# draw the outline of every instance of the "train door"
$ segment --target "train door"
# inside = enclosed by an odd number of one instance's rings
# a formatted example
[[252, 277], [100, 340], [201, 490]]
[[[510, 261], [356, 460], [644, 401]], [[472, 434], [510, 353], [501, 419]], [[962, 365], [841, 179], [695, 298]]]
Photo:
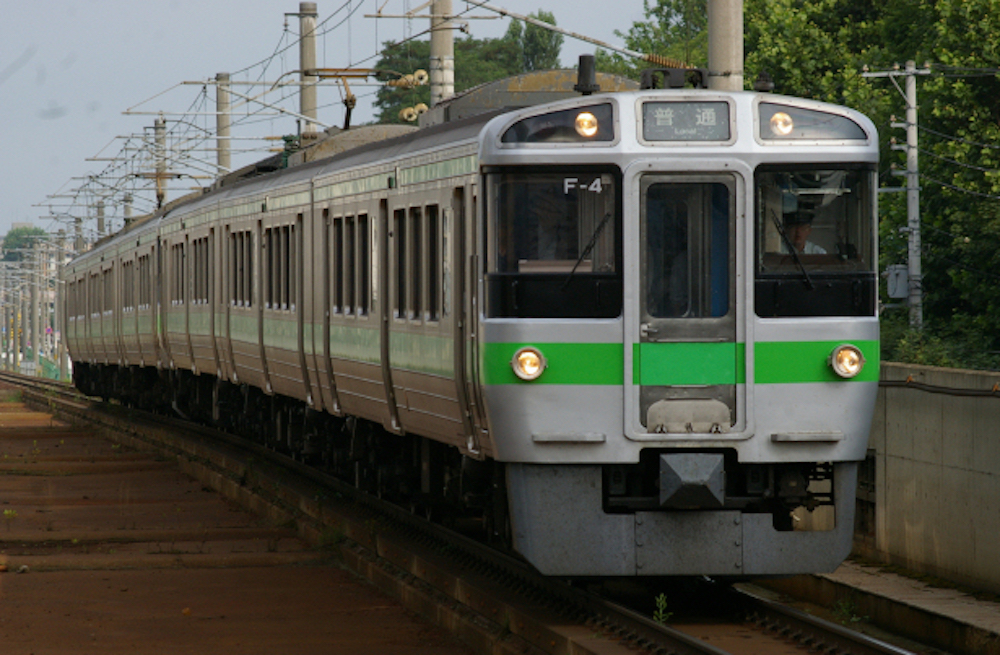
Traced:
[[479, 382], [479, 333], [478, 274], [479, 264], [477, 243], [475, 189], [471, 186], [455, 188], [452, 205], [449, 215], [452, 223], [454, 251], [452, 256], [454, 275], [454, 312], [457, 319], [455, 337], [455, 366], [459, 395], [468, 450], [473, 453], [481, 452], [486, 431], [481, 389]]
[[742, 178], [729, 173], [683, 174], [645, 174], [632, 178], [637, 205], [630, 213], [639, 219], [632, 237], [625, 240], [632, 252], [626, 254], [635, 293], [627, 294], [625, 356], [626, 402], [626, 434], [637, 439], [696, 438], [699, 434], [714, 439], [728, 433], [740, 433], [746, 406], [740, 399], [745, 393], [745, 340], [739, 317], [743, 312], [736, 277], [743, 260], [738, 244], [743, 239], [735, 227], [744, 214]]

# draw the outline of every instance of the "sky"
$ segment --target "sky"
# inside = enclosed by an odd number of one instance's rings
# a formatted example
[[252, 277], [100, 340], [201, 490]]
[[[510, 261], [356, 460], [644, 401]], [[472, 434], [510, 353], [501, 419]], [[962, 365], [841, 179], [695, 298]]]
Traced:
[[[70, 233], [74, 217], [83, 216], [88, 233], [95, 229], [96, 202], [102, 193], [110, 193], [106, 214], [113, 230], [121, 226], [123, 189], [151, 187], [144, 173], [152, 171], [152, 161], [130, 156], [162, 111], [173, 139], [188, 139], [214, 128], [215, 88], [202, 83], [228, 71], [237, 82], [275, 82], [284, 73], [298, 69], [298, 16], [299, 0], [162, 0], [156, 3], [119, 0], [4, 0], [0, 28], [0, 237], [15, 223], [31, 223], [51, 233], [65, 227]], [[318, 0], [317, 66], [334, 68], [375, 66], [381, 42], [403, 40], [427, 30], [428, 19], [372, 18], [369, 14], [400, 15], [420, 8], [419, 0]], [[559, 27], [621, 46], [615, 31], [625, 32], [643, 17], [642, 0], [623, 0], [613, 12], [599, 11], [578, 0], [499, 0], [489, 3], [523, 15], [542, 9], [553, 13]], [[256, 152], [233, 155], [235, 166], [263, 158], [276, 143], [259, 138], [296, 133], [296, 119], [266, 111], [259, 103], [246, 103], [234, 115], [234, 148], [259, 148]], [[467, 22], [469, 34], [476, 38], [501, 38], [511, 20], [458, 0], [453, 0], [453, 11], [471, 17]], [[210, 171], [215, 154], [192, 149], [185, 170], [190, 175], [171, 183], [168, 200], [210, 182], [200, 177]], [[330, 87], [319, 90], [319, 120], [330, 125], [342, 124], [341, 89]], [[352, 125], [372, 120], [371, 100], [375, 87], [351, 81], [351, 89], [359, 98]], [[579, 55], [596, 51], [594, 45], [565, 37], [562, 50], [562, 65], [573, 67]], [[150, 210], [152, 192], [138, 192], [133, 211], [138, 216]], [[234, 90], [253, 97], [264, 87], [234, 86]], [[297, 112], [298, 99], [288, 99], [281, 106]], [[265, 98], [279, 100], [280, 91]]]

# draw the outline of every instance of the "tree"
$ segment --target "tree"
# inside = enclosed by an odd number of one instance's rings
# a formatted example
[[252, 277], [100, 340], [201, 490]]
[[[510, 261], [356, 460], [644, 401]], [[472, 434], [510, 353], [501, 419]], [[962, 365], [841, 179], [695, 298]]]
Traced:
[[[615, 34], [622, 39], [628, 49], [645, 54], [655, 54], [686, 62], [695, 67], [707, 66], [707, 0], [656, 0], [654, 5], [648, 0], [643, 0], [645, 21], [634, 23], [626, 35], [616, 29]], [[634, 59], [618, 53], [608, 52], [599, 49], [596, 56], [596, 65], [599, 70], [637, 79], [641, 70], [651, 66], [646, 62]]]
[[[483, 83], [507, 77], [520, 71], [520, 54], [515, 43], [504, 39], [480, 39], [467, 38], [455, 40], [455, 91], [458, 93]], [[374, 104], [378, 110], [377, 122], [382, 123], [402, 123], [399, 113], [401, 109], [414, 106], [419, 103], [430, 104], [430, 90], [427, 85], [410, 88], [395, 87], [384, 85], [378, 90]], [[422, 69], [427, 70], [430, 54], [430, 47], [428, 41], [411, 41], [401, 45], [386, 44], [382, 57], [376, 65], [377, 69], [406, 74]], [[385, 81], [392, 79], [395, 75], [381, 74], [378, 79]]]
[[[562, 34], [528, 23], [524, 25], [518, 20], [512, 20], [505, 35], [504, 40], [514, 44], [520, 54], [521, 68], [523, 72], [555, 69], [560, 67], [560, 52], [564, 38]], [[528, 15], [542, 22], [556, 25], [555, 17], [552, 13], [542, 10]]]
[[25, 250], [30, 249], [37, 238], [47, 236], [46, 232], [40, 228], [33, 226], [23, 226], [11, 229], [4, 238], [2, 249], [4, 261], [17, 262], [25, 259]]

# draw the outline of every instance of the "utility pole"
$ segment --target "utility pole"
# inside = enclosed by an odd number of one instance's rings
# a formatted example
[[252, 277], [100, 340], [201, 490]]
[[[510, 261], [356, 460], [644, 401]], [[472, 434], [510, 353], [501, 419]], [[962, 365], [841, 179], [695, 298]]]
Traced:
[[155, 180], [157, 204], [157, 208], [162, 208], [165, 202], [166, 196], [166, 119], [161, 115], [154, 121], [154, 144], [155, 166]]
[[300, 113], [307, 118], [302, 130], [302, 138], [307, 139], [315, 139], [317, 135], [317, 124], [313, 121], [317, 120], [317, 94], [316, 85], [318, 78], [313, 74], [307, 76], [307, 72], [316, 71], [316, 61], [315, 36], [317, 16], [317, 6], [315, 2], [300, 2], [299, 8], [300, 28], [300, 79], [301, 83], [300, 92]]
[[906, 123], [891, 122], [891, 128], [906, 128], [906, 146], [891, 146], [895, 150], [906, 150], [907, 169], [905, 173], [893, 173], [906, 176], [906, 188], [881, 189], [885, 192], [901, 191], [905, 190], [907, 195], [907, 227], [903, 229], [908, 233], [908, 290], [909, 324], [911, 328], [919, 331], [923, 328], [922, 289], [921, 235], [919, 199], [918, 132], [918, 115], [916, 75], [927, 75], [931, 70], [927, 67], [918, 71], [913, 60], [906, 62], [905, 69], [879, 72], [863, 72], [863, 77], [905, 77]]
[[744, 63], [743, 59], [744, 41], [743, 18], [743, 0], [708, 0], [708, 42], [709, 88], [714, 90], [735, 91], [743, 91]]
[[217, 152], [217, 163], [220, 176], [231, 171], [231, 150], [230, 146], [231, 126], [231, 120], [230, 79], [230, 74], [226, 72], [216, 74], [216, 97], [217, 105], [216, 128]]
[[431, 106], [435, 106], [454, 95], [454, 41], [450, 21], [452, 17], [452, 0], [432, 0], [431, 7], [430, 66]]

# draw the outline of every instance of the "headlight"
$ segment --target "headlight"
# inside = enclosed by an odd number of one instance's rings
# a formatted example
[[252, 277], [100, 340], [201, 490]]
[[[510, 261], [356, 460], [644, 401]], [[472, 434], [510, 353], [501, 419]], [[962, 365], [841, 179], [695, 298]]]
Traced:
[[598, 131], [598, 121], [594, 114], [590, 112], [582, 112], [575, 118], [575, 128], [577, 133], [581, 136], [588, 138], [593, 137]]
[[511, 363], [513, 371], [518, 378], [527, 381], [531, 381], [536, 379], [543, 373], [547, 363], [543, 355], [536, 349], [532, 347], [523, 347], [516, 352], [513, 357]]
[[865, 361], [860, 349], [852, 345], [840, 345], [831, 354], [829, 362], [835, 373], [841, 377], [846, 378], [852, 378], [858, 375], [864, 367]]
[[790, 134], [794, 128], [794, 123], [791, 117], [787, 113], [778, 111], [770, 119], [770, 124], [773, 134], [780, 136], [786, 136]]

